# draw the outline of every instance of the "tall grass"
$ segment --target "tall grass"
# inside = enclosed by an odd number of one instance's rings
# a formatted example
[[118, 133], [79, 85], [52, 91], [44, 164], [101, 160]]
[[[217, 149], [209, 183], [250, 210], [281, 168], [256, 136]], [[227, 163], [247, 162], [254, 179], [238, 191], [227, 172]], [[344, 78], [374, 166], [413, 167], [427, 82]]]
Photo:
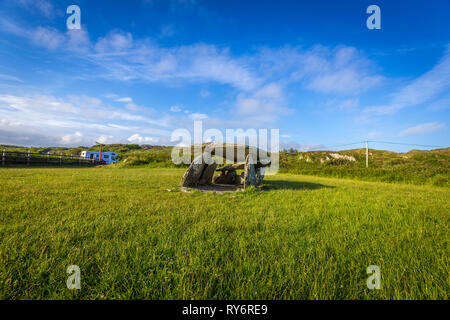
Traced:
[[[448, 299], [449, 283], [449, 189], [433, 187], [365, 182], [283, 174], [268, 177], [264, 191], [252, 190], [230, 194], [184, 193], [177, 188], [184, 169], [117, 169], [97, 168], [75, 169], [0, 169], [0, 299], [290, 299]], [[381, 290], [369, 290], [366, 286], [366, 267], [377, 264], [381, 269]], [[81, 291], [66, 289], [67, 267], [74, 264], [81, 267]]]

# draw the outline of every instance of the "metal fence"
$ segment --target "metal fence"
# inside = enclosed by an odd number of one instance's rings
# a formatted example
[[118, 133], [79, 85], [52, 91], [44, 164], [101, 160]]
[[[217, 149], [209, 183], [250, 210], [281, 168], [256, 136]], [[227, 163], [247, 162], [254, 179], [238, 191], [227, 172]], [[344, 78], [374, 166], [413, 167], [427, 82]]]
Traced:
[[80, 166], [94, 166], [99, 164], [99, 161], [92, 159], [88, 159], [77, 156], [69, 155], [58, 154], [54, 154], [46, 153], [48, 154], [38, 153], [24, 152], [8, 151], [7, 152], [5, 148], [2, 153], [1, 160], [1, 165], [4, 166], [16, 165], [23, 166], [21, 165], [30, 166], [61, 166], [65, 165]]

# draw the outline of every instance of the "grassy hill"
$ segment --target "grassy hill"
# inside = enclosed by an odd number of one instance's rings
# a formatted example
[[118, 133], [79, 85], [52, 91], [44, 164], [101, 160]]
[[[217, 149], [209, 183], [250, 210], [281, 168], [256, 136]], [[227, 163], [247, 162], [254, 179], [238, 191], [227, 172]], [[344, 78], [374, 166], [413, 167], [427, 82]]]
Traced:
[[[324, 176], [345, 178], [353, 178], [370, 181], [395, 182], [399, 182], [419, 184], [429, 184], [439, 186], [445, 186], [449, 187], [450, 159], [450, 148], [445, 149], [425, 150], [412, 150], [406, 153], [398, 153], [389, 151], [369, 149], [369, 168], [365, 168], [365, 149], [357, 149], [341, 151], [337, 152], [333, 151], [324, 151], [296, 152], [292, 153], [284, 152], [280, 152], [280, 172]], [[346, 155], [347, 159], [342, 158]]]
[[[18, 146], [4, 145], [0, 145], [0, 150], [12, 151], [21, 152], [26, 152], [30, 151], [34, 153], [38, 153], [47, 154], [47, 153], [60, 155], [60, 153], [64, 155], [68, 155], [79, 156], [81, 152], [86, 150], [95, 151], [100, 151], [100, 146], [96, 145], [89, 147], [84, 146], [80, 146], [72, 148], [62, 147], [28, 147]], [[134, 144], [112, 144], [106, 145], [103, 148], [104, 151], [108, 151], [115, 152], [119, 154], [126, 154], [131, 151], [141, 149], [140, 145]]]
[[[450, 148], [430, 150], [412, 150], [406, 153], [398, 153], [389, 151], [370, 149], [369, 160], [369, 168], [365, 168], [365, 149], [357, 149], [341, 151], [280, 152], [280, 172], [328, 177], [349, 178], [370, 181], [393, 182], [421, 184], [450, 187]], [[112, 144], [104, 146], [103, 151], [112, 151], [118, 153], [120, 162], [116, 167], [131, 167], [138, 166], [170, 168], [175, 167], [186, 167], [186, 165], [174, 165], [171, 160], [172, 147], [162, 146], [156, 146], [151, 149], [143, 149], [137, 144]], [[99, 151], [99, 145], [89, 147], [65, 148], [60, 147], [32, 148], [32, 152], [73, 155], [78, 156], [82, 150], [90, 150]], [[2, 149], [28, 152], [29, 148], [12, 146], [0, 146]]]

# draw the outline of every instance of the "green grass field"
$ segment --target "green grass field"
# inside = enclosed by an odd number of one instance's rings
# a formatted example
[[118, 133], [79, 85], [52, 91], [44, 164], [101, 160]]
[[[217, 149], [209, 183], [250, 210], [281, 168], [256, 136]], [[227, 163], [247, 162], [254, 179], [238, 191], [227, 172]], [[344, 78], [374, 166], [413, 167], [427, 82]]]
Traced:
[[[178, 186], [183, 169], [150, 169], [146, 168], [22, 169], [0, 169], [0, 299], [329, 299], [447, 299], [450, 286], [449, 246], [450, 189], [430, 186], [390, 184], [283, 174], [267, 177], [265, 191], [249, 190], [232, 194], [181, 193]], [[381, 290], [369, 290], [366, 286], [366, 267], [377, 264], [381, 270]], [[68, 265], [78, 265], [81, 269], [81, 290], [69, 290], [66, 286]]]

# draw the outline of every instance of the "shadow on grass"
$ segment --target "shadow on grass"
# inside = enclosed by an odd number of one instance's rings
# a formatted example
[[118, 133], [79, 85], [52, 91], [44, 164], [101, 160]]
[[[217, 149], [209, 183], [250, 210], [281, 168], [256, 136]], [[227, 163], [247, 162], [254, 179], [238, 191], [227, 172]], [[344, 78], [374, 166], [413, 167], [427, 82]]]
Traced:
[[329, 186], [321, 184], [308, 182], [298, 181], [294, 181], [272, 180], [265, 180], [264, 183], [264, 189], [279, 190], [312, 190], [324, 188], [335, 188], [335, 186]]

